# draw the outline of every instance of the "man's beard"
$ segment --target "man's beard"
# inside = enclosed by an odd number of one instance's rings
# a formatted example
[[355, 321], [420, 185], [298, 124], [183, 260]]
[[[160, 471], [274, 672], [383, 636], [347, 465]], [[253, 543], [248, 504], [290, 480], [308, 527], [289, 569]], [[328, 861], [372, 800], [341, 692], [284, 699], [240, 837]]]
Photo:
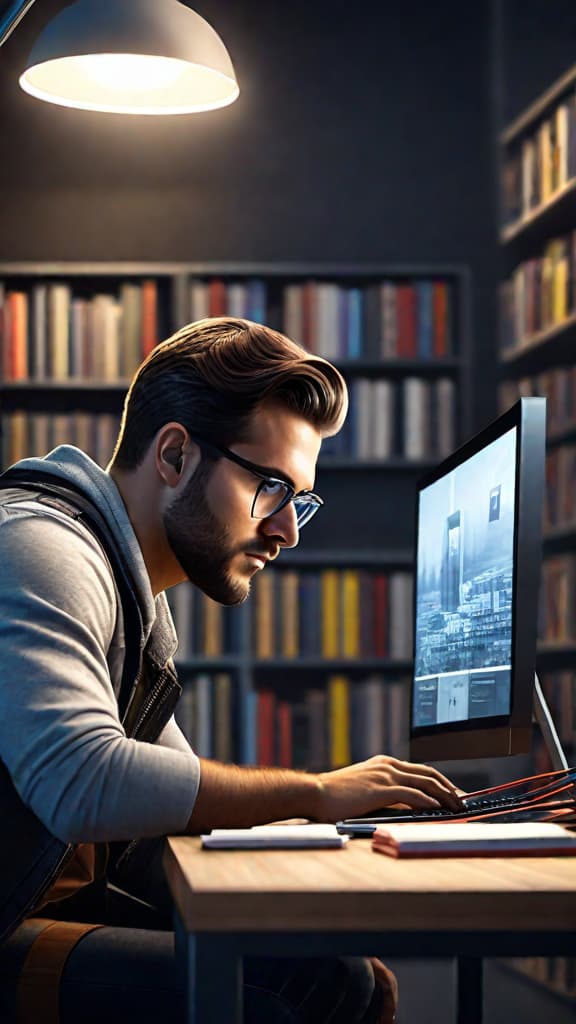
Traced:
[[233, 579], [226, 567], [234, 555], [243, 550], [243, 546], [236, 550], [229, 544], [229, 530], [221, 525], [211, 510], [205, 496], [205, 485], [210, 475], [212, 465], [203, 461], [181, 495], [166, 510], [163, 521], [169, 545], [180, 566], [190, 581], [212, 599], [224, 605], [238, 605], [247, 598], [250, 588], [249, 583]]

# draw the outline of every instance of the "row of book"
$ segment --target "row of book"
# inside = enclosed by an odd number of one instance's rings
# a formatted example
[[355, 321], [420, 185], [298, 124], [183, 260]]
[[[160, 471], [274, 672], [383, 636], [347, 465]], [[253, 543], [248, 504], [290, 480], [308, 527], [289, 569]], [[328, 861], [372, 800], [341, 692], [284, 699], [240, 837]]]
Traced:
[[[445, 280], [420, 279], [416, 280], [384, 280], [353, 286], [327, 281], [312, 280], [284, 285], [282, 297], [282, 331], [305, 346], [309, 351], [331, 360], [442, 359], [454, 354], [454, 336], [456, 328], [455, 299], [451, 283]], [[248, 281], [197, 278], [190, 282], [190, 318], [195, 320], [210, 316], [238, 316], [261, 322], [272, 322], [267, 313], [270, 307], [266, 282], [258, 279]]]
[[542, 257], [528, 260], [520, 264], [509, 279], [500, 285], [501, 326], [501, 347], [504, 352], [527, 346], [538, 333], [562, 324], [576, 312], [576, 231], [567, 236], [548, 241]]
[[176, 710], [176, 719], [193, 748], [200, 756], [211, 757], [224, 762], [239, 761], [248, 764], [321, 771], [360, 761], [377, 754], [386, 753], [402, 758], [407, 757], [408, 719], [408, 686], [406, 680], [395, 680], [376, 675], [355, 679], [345, 675], [331, 675], [303, 688], [301, 684], [289, 693], [282, 693], [264, 683], [255, 690], [242, 691], [231, 673], [200, 674], [184, 680], [183, 693]]
[[2, 465], [6, 467], [21, 459], [32, 456], [43, 456], [60, 444], [72, 444], [81, 449], [99, 465], [105, 467], [111, 459], [120, 427], [119, 416], [104, 413], [94, 414], [78, 411], [67, 413], [30, 413], [17, 411], [5, 415], [3, 419], [2, 442]]
[[195, 656], [217, 658], [223, 655], [239, 654], [245, 649], [248, 632], [246, 617], [249, 612], [249, 605], [231, 606], [224, 606], [211, 599], [191, 583], [184, 582], [166, 592], [178, 639], [177, 661], [182, 664], [192, 661]]
[[546, 398], [546, 420], [547, 438], [552, 439], [576, 429], [576, 366], [564, 366], [548, 370], [537, 375], [502, 381], [499, 390], [501, 411], [508, 409], [521, 397], [539, 396]]
[[331, 568], [319, 571], [266, 571], [257, 575], [253, 582], [252, 650], [257, 658], [285, 657], [289, 658], [308, 657], [343, 658], [380, 657], [405, 660], [412, 658], [413, 578], [409, 572], [376, 572], [369, 570]]
[[545, 558], [542, 567], [539, 613], [539, 637], [542, 642], [553, 645], [571, 644], [576, 642], [576, 555], [569, 553]]
[[560, 101], [552, 111], [535, 126], [507, 156], [504, 164], [502, 181], [503, 189], [502, 201], [504, 224], [508, 225], [524, 218], [533, 210], [545, 204], [576, 175], [576, 96], [573, 90]]
[[[125, 281], [114, 290], [86, 295], [86, 290], [61, 281], [39, 281], [26, 288], [14, 288], [0, 282], [0, 364], [3, 381], [68, 379], [114, 381], [130, 377], [142, 360], [164, 336], [157, 280]], [[314, 353], [336, 360], [370, 359], [376, 361], [390, 359], [436, 360], [455, 354], [455, 299], [450, 281], [421, 279], [417, 280], [389, 280], [351, 287], [328, 281], [307, 281], [283, 286], [281, 329]], [[246, 317], [257, 322], [274, 323], [277, 318], [265, 279], [226, 279], [214, 277], [189, 281], [189, 319], [226, 315]]]
[[161, 339], [157, 281], [149, 279], [138, 283], [126, 281], [119, 286], [117, 294], [95, 294], [88, 297], [74, 293], [71, 284], [59, 282], [38, 282], [29, 291], [8, 289], [0, 283], [0, 341], [2, 377], [3, 381], [89, 379], [111, 382], [130, 377], [142, 360]]
[[546, 481], [543, 522], [544, 532], [560, 528], [576, 528], [576, 444], [570, 444], [550, 450], [546, 457]]
[[445, 456], [454, 449], [456, 442], [456, 389], [454, 380], [450, 378], [431, 380], [411, 376], [399, 381], [358, 378], [351, 381], [349, 414], [341, 431], [323, 442], [322, 457], [353, 457], [366, 461], [390, 458], [396, 456], [413, 459]]
[[247, 651], [257, 659], [349, 658], [353, 659], [377, 657], [406, 660], [412, 657], [412, 575], [406, 572], [390, 572], [345, 568], [320, 570], [268, 569], [254, 577], [251, 598], [247, 605], [236, 608], [217, 604], [188, 582], [169, 590], [169, 599], [179, 640], [178, 662], [193, 661], [194, 656], [215, 657]]

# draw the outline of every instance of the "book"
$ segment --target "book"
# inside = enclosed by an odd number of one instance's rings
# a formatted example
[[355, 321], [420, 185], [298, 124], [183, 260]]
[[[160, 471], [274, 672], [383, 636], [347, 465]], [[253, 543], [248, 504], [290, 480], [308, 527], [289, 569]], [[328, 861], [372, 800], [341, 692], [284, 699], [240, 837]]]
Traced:
[[257, 849], [274, 848], [278, 849], [321, 848], [331, 847], [340, 848], [345, 846], [349, 838], [338, 833], [335, 825], [324, 824], [282, 825], [284, 824], [257, 826], [245, 829], [215, 829], [208, 835], [201, 835], [202, 846], [206, 849]]
[[372, 850], [394, 857], [502, 856], [517, 855], [539, 856], [576, 855], [576, 835], [560, 825], [547, 822], [502, 824], [488, 823], [430, 822], [426, 823], [400, 823], [377, 827], [372, 838]]

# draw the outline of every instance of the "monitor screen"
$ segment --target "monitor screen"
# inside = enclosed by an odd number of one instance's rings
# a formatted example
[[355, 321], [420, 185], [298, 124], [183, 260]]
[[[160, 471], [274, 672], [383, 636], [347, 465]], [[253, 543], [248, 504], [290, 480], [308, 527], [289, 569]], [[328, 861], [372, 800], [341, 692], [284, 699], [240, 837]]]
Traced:
[[414, 666], [411, 700], [411, 758], [431, 760], [519, 753], [530, 748], [536, 645], [537, 606], [541, 553], [540, 524], [544, 476], [545, 428], [545, 399], [524, 399], [441, 464], [419, 484], [417, 498], [414, 639]]

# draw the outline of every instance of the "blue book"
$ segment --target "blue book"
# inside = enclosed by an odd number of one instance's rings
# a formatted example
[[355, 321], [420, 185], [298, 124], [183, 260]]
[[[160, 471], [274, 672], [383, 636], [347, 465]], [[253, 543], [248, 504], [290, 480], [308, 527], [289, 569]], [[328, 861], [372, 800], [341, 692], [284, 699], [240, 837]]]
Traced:
[[417, 304], [417, 354], [419, 358], [427, 360], [432, 359], [433, 355], [433, 289], [431, 281], [421, 281], [416, 284]]
[[241, 752], [241, 763], [248, 765], [255, 765], [257, 762], [257, 692], [250, 690], [242, 694], [241, 701], [242, 725]]
[[346, 355], [348, 359], [358, 359], [362, 357], [363, 353], [363, 337], [362, 322], [363, 318], [362, 307], [362, 293], [360, 288], [352, 288], [348, 290], [348, 313], [347, 336], [348, 346]]
[[266, 287], [265, 282], [261, 279], [251, 279], [248, 284], [247, 311], [247, 318], [255, 322], [265, 324], [267, 320], [266, 297]]

